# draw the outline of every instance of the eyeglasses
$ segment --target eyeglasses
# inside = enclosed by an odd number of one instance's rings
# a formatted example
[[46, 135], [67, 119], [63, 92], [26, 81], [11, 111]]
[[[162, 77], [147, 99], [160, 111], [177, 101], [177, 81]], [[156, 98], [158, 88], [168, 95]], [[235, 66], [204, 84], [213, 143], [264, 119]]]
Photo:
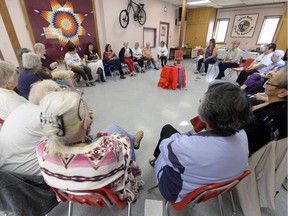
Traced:
[[273, 86], [277, 88], [283, 88], [279, 86], [271, 83], [270, 82], [266, 82], [267, 85]]
[[[85, 93], [81, 92], [80, 94], [80, 98], [78, 106], [78, 117], [80, 120], [81, 121], [85, 119], [86, 117], [86, 109], [84, 100], [82, 99], [82, 95]], [[80, 114], [81, 107], [80, 109], [81, 105], [82, 103], [82, 107], [84, 111], [84, 114], [83, 119]]]

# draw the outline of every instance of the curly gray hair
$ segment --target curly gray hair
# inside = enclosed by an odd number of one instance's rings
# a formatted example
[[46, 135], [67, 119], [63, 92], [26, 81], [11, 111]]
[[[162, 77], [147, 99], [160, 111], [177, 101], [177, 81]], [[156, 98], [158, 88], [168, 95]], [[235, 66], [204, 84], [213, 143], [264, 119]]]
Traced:
[[217, 81], [219, 82], [214, 82], [209, 86], [208, 90], [205, 94], [205, 98], [198, 108], [199, 116], [202, 120], [208, 124], [214, 131], [223, 135], [227, 136], [234, 134], [252, 121], [254, 117], [253, 113], [248, 100], [244, 92], [237, 86], [231, 83], [227, 82], [221, 82]]

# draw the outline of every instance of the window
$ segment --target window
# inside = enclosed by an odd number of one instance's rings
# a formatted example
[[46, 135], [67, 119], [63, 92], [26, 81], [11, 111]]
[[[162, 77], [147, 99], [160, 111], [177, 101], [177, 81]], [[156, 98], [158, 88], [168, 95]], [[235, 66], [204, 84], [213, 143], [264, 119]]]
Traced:
[[257, 44], [266, 44], [271, 43], [275, 34], [279, 22], [281, 17], [279, 16], [269, 16], [265, 17], [263, 22], [262, 26], [258, 39]]
[[225, 39], [228, 27], [229, 21], [229, 19], [218, 19], [217, 22], [216, 29], [214, 35], [214, 37], [216, 41], [216, 43], [224, 43], [225, 41]]

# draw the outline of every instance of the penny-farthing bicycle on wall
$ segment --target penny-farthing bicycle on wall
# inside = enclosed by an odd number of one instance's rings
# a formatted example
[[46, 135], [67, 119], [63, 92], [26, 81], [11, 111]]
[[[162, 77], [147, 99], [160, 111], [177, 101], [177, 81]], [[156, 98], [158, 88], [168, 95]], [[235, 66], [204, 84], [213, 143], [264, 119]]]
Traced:
[[132, 1], [134, 0], [128, 0], [128, 4], [127, 9], [123, 9], [120, 13], [119, 18], [119, 22], [122, 28], [126, 28], [128, 26], [129, 22], [129, 14], [132, 8], [133, 15], [134, 21], [138, 21], [140, 25], [144, 25], [146, 21], [146, 13], [144, 9], [144, 4], [138, 4], [134, 2]]

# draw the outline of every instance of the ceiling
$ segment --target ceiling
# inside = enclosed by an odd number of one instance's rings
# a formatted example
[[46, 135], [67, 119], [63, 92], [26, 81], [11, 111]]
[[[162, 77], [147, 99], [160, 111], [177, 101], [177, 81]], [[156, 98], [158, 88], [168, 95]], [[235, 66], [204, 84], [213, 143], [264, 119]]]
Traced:
[[[194, 5], [192, 6], [187, 4], [187, 9], [188, 8], [203, 7], [225, 8], [231, 7], [235, 7], [247, 6], [256, 5], [271, 4], [275, 3], [286, 2], [286, 0], [209, 0], [212, 2], [210, 3], [198, 5]], [[161, 0], [164, 2], [174, 5], [178, 6], [182, 6], [182, 0]], [[187, 0], [187, 3], [190, 2], [198, 1], [200, 0]]]

